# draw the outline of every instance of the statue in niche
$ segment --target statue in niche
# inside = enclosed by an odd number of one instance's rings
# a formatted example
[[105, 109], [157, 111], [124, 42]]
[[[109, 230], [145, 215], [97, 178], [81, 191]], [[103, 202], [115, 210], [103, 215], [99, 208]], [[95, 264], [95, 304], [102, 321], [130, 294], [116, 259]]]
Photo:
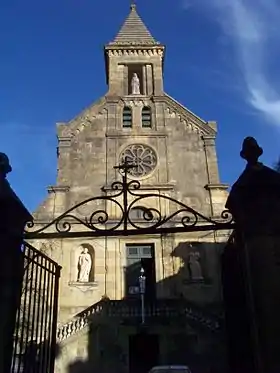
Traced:
[[190, 276], [191, 280], [196, 281], [203, 281], [204, 277], [203, 278], [202, 270], [200, 262], [200, 259], [201, 257], [199, 252], [191, 252], [189, 255], [188, 268], [189, 266]]
[[78, 282], [89, 282], [89, 278], [92, 265], [92, 259], [90, 254], [89, 253], [87, 248], [83, 248], [83, 249], [78, 259]]
[[132, 94], [140, 94], [140, 81], [136, 73], [133, 73], [133, 76], [131, 82], [131, 90]]

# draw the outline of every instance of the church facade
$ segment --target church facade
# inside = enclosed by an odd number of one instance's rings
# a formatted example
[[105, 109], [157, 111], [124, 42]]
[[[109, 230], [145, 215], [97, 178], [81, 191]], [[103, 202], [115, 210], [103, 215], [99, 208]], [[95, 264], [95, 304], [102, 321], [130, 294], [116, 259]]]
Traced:
[[[224, 363], [223, 336], [218, 325], [222, 304], [220, 257], [224, 242], [228, 239], [228, 232], [197, 232], [159, 235], [152, 231], [145, 236], [80, 238], [64, 238], [35, 243], [62, 266], [60, 285], [58, 338], [60, 353], [56, 363], [56, 373], [91, 371], [106, 372], [143, 372], [153, 365], [162, 364], [185, 364], [201, 372], [208, 371], [210, 366], [221, 368]], [[144, 209], [155, 208], [164, 215], [172, 213], [174, 207], [169, 200], [161, 200], [160, 196], [168, 196], [180, 201], [210, 218], [218, 218], [223, 210], [227, 196], [227, 185], [220, 183], [215, 144], [217, 131], [215, 122], [204, 121], [167, 94], [164, 90], [163, 72], [166, 47], [156, 41], [146, 27], [137, 12], [136, 7], [132, 4], [130, 12], [115, 39], [104, 47], [108, 92], [71, 121], [57, 124], [58, 146], [58, 172], [56, 185], [49, 187], [47, 198], [34, 213], [36, 226], [44, 225], [70, 208], [88, 198], [101, 195], [106, 196], [114, 195], [113, 181], [122, 179], [119, 170], [113, 167], [128, 161], [137, 166], [129, 170], [128, 180], [138, 180], [144, 192], [159, 196], [150, 199], [131, 212], [135, 221], [142, 222]], [[121, 212], [114, 204], [100, 205], [95, 201], [77, 208], [76, 213], [86, 217], [95, 209], [105, 207], [112, 222], [118, 219]], [[143, 271], [145, 276], [145, 320], [143, 324], [140, 300], [139, 279]], [[77, 224], [74, 229], [78, 232], [83, 228]]]

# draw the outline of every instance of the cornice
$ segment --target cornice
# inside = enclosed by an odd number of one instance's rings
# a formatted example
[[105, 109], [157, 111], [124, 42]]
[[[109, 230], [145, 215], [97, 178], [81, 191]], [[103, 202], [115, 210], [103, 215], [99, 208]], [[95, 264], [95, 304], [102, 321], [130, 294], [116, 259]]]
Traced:
[[146, 131], [136, 132], [130, 131], [128, 132], [113, 130], [109, 131], [104, 135], [108, 138], [123, 138], [130, 137], [128, 138], [149, 137], [147, 138], [155, 137], [159, 138], [160, 137], [167, 137], [168, 135], [166, 131]]
[[130, 43], [124, 42], [126, 43], [111, 43], [107, 44], [104, 48], [105, 51], [114, 50], [130, 50], [128, 49], [137, 50], [150, 50], [148, 49], [155, 50], [159, 49], [161, 50], [165, 50], [166, 48], [164, 44], [158, 43], [157, 42], [153, 44], [149, 43], [140, 43], [142, 44], [136, 43]]
[[[154, 190], [161, 190], [170, 191], [174, 190], [175, 186], [175, 184], [173, 183], [168, 183], [164, 184], [152, 184], [154, 185], [146, 184], [141, 184], [141, 190], [151, 191]], [[105, 185], [103, 188], [104, 191], [116, 191], [110, 186], [112, 185]]]
[[164, 54], [165, 48], [164, 46], [158, 46], [160, 45], [153, 46], [149, 45], [145, 46], [123, 46], [120, 45], [112, 47], [105, 47], [105, 52], [107, 57], [114, 57], [131, 56], [135, 56], [139, 57], [141, 56], [148, 57], [157, 56], [163, 58]]
[[110, 92], [107, 92], [106, 96], [105, 94], [105, 99], [107, 104], [117, 104], [121, 101], [122, 97], [120, 95], [110, 94]]
[[154, 102], [161, 102], [166, 104], [169, 109], [172, 109], [174, 113], [176, 113], [181, 121], [185, 121], [188, 126], [193, 130], [201, 134], [201, 135], [216, 136], [216, 130], [205, 121], [192, 112], [177, 101], [172, 97], [165, 93], [164, 95], [158, 96], [154, 96], [153, 99]]
[[121, 96], [121, 100], [124, 101], [130, 101], [128, 100], [132, 101], [151, 100], [153, 101], [153, 96], [151, 95], [145, 95], [141, 94], [137, 95], [129, 94], [131, 95], [127, 95]]
[[66, 137], [67, 136], [61, 137], [63, 136], [57, 136], [59, 144], [58, 145], [59, 149], [63, 148], [67, 148], [71, 146], [72, 137], [73, 136], [69, 135]]
[[53, 186], [48, 186], [47, 189], [48, 193], [65, 192], [69, 192], [70, 188], [70, 186], [62, 185], [55, 185]]
[[229, 186], [229, 184], [219, 183], [217, 184], [209, 184], [205, 185], [205, 189], [210, 190], [217, 189], [224, 190], [228, 190]]

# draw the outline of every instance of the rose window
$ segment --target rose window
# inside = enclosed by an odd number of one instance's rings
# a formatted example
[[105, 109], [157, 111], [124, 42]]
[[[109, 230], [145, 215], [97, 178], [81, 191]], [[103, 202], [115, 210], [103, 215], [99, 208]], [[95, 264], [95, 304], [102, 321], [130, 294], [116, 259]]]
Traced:
[[150, 174], [155, 168], [157, 163], [157, 156], [154, 150], [150, 146], [138, 144], [134, 144], [129, 146], [121, 153], [120, 158], [121, 163], [127, 162], [127, 163], [136, 166], [129, 169], [128, 172], [131, 176], [136, 177], [143, 177]]

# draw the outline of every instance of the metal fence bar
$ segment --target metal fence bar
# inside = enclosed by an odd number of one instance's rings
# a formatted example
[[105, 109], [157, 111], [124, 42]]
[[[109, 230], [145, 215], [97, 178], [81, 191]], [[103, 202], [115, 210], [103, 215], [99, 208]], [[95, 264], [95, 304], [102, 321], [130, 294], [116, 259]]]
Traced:
[[[58, 312], [53, 312], [52, 315], [52, 326], [50, 344], [51, 342], [51, 357], [50, 368], [50, 372], [54, 372], [55, 366], [55, 360], [57, 351], [57, 347], [56, 343], [57, 339], [57, 332], [58, 316]], [[56, 266], [55, 268], [56, 272], [56, 280], [54, 284], [54, 297], [53, 308], [54, 310], [58, 310], [58, 303], [59, 285], [59, 281], [61, 272], [61, 268], [60, 266]]]
[[31, 273], [30, 269], [30, 265], [31, 259], [29, 258], [30, 252], [29, 250], [25, 250], [25, 248], [23, 245], [24, 265], [25, 266], [24, 273], [24, 277], [22, 286], [21, 303], [18, 313], [17, 322], [18, 322], [17, 327], [19, 331], [18, 338], [18, 343], [14, 347], [14, 359], [13, 363], [15, 367], [15, 373], [19, 373], [24, 363], [24, 353], [23, 355], [24, 349], [24, 331], [26, 327], [24, 316], [27, 312], [28, 308], [28, 300], [26, 296], [25, 296], [28, 290], [28, 279]]
[[[45, 331], [44, 328], [44, 311], [45, 310], [41, 309], [40, 316], [40, 321], [39, 319], [40, 327], [40, 340], [44, 340]], [[41, 347], [38, 352], [38, 359], [39, 371], [43, 371], [44, 358], [43, 355], [43, 350]], [[42, 303], [45, 304], [46, 304], [46, 294], [45, 289], [43, 289], [42, 294]], [[44, 284], [46, 283], [47, 273], [45, 270], [43, 273], [43, 279], [42, 283]], [[45, 259], [46, 258], [42, 257], [42, 266], [44, 262], [44, 267], [45, 265]]]
[[[47, 342], [46, 349], [46, 357], [48, 362], [48, 366], [50, 366], [51, 358], [51, 351], [52, 353], [51, 344], [51, 338], [52, 328], [53, 316], [51, 312], [50, 311], [47, 317], [48, 317], [48, 329], [47, 333], [48, 335], [46, 341]], [[50, 298], [49, 302], [51, 309], [53, 306], [53, 292], [50, 293]], [[49, 286], [53, 289], [54, 284], [53, 277], [49, 278], [49, 282], [50, 282]], [[51, 266], [50, 262], [49, 265]]]
[[28, 243], [24, 242], [23, 248], [24, 264], [24, 274], [20, 306], [17, 312], [16, 324], [14, 334], [14, 345], [11, 369], [10, 373], [53, 373], [54, 369], [56, 345], [57, 311], [58, 313], [58, 297], [60, 270], [60, 266], [51, 259]]
[[[47, 321], [48, 313], [44, 312], [42, 320], [43, 328], [43, 339], [44, 343], [40, 346], [40, 350], [41, 356], [40, 361], [42, 366], [40, 371], [44, 372], [44, 369], [41, 369], [48, 365], [47, 363], [46, 354], [46, 346], [48, 335], [48, 326]], [[44, 303], [46, 307], [50, 307], [49, 300], [49, 278], [50, 274], [48, 270], [48, 264], [45, 260], [45, 265], [47, 269], [44, 274], [45, 274], [45, 278], [44, 285], [45, 283], [45, 288], [44, 295], [45, 293]]]
[[[41, 330], [41, 326], [42, 326], [40, 322], [41, 313], [44, 312], [43, 307], [42, 307], [38, 309], [37, 310], [36, 321], [35, 326], [36, 324], [36, 328], [35, 339], [37, 340], [41, 340], [42, 333]], [[40, 295], [43, 291], [42, 283], [44, 282], [42, 280], [43, 276], [43, 272], [44, 271], [40, 270], [38, 284], [38, 291]], [[44, 258], [43, 256], [39, 256], [38, 259], [38, 265], [42, 267], [40, 268], [43, 268], [43, 262]]]
[[[42, 346], [42, 353], [43, 357], [42, 362], [43, 366], [47, 366], [49, 367], [48, 351], [48, 347], [50, 335], [49, 331], [50, 327], [49, 322], [49, 317], [50, 311], [49, 313], [45, 312], [43, 321], [45, 326], [44, 331], [44, 343]], [[48, 270], [46, 278], [46, 303], [51, 309], [51, 299], [52, 291], [50, 291], [50, 289], [52, 290], [51, 284], [51, 278], [49, 270], [49, 263], [45, 263]]]

